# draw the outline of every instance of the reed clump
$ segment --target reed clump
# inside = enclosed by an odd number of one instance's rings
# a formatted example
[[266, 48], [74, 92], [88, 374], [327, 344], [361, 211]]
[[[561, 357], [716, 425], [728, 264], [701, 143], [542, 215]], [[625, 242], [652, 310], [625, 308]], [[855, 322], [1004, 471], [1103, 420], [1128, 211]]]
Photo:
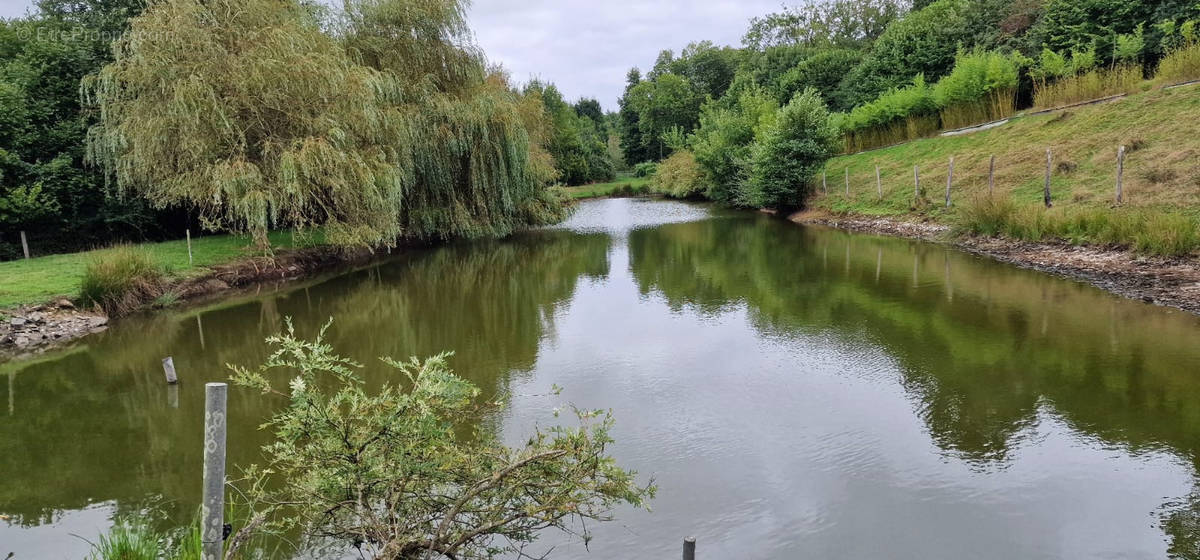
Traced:
[[1171, 51], [1160, 61], [1156, 72], [1155, 79], [1165, 85], [1193, 80], [1200, 79], [1200, 41], [1192, 41]]
[[80, 287], [80, 297], [84, 305], [96, 305], [113, 317], [124, 315], [161, 296], [166, 270], [155, 261], [148, 251], [133, 246], [123, 245], [101, 252], [88, 263]]
[[974, 198], [960, 208], [954, 224], [956, 234], [1006, 238], [1035, 242], [1059, 240], [1071, 243], [1127, 248], [1142, 254], [1168, 257], [1188, 255], [1200, 248], [1200, 222], [1193, 216], [1176, 213], [1151, 212], [1143, 209], [1119, 208], [1045, 208], [1037, 205], [1019, 206], [1007, 195], [982, 195]]
[[1034, 101], [1035, 108], [1050, 108], [1103, 98], [1115, 95], [1133, 93], [1139, 91], [1143, 80], [1141, 65], [1131, 64], [1122, 64], [1109, 69], [1094, 69], [1078, 74], [1066, 76], [1055, 80], [1035, 84]]

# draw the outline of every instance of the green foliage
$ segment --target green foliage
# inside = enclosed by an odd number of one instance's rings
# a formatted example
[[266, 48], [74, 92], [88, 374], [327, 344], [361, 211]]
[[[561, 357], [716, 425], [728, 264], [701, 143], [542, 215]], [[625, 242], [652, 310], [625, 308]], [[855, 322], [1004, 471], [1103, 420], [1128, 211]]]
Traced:
[[761, 142], [757, 143], [752, 154], [752, 169], [747, 189], [741, 202], [750, 206], [786, 209], [800, 206], [810, 190], [812, 178], [836, 150], [838, 131], [831, 122], [829, 112], [815, 91], [808, 90], [797, 96], [779, 111], [773, 126], [766, 131]]
[[641, 72], [636, 68], [631, 68], [627, 74], [625, 91], [619, 101], [618, 124], [619, 141], [624, 160], [629, 163], [640, 162], [650, 160], [652, 156], [642, 134], [640, 126], [640, 114], [633, 102], [633, 89], [642, 83]]
[[598, 103], [594, 100], [582, 100], [574, 106], [568, 105], [555, 86], [534, 80], [525, 86], [523, 96], [536, 98], [541, 102], [549, 128], [545, 142], [545, 147], [553, 159], [557, 177], [569, 186], [613, 179], [615, 174], [614, 163], [608, 153], [606, 128]]
[[133, 30], [115, 45], [116, 60], [84, 89], [98, 105], [104, 120], [89, 133], [90, 156], [105, 167], [122, 191], [139, 193], [158, 207], [185, 204], [196, 208], [209, 225], [253, 233], [261, 245], [270, 227], [323, 228], [330, 242], [343, 245], [393, 245], [397, 239], [505, 234], [518, 226], [523, 204], [539, 195], [539, 173], [530, 165], [531, 149], [518, 98], [502, 76], [485, 74], [482, 55], [471, 45], [464, 4], [456, 0], [358, 0], [346, 2], [330, 33], [302, 5], [268, 0], [200, 2], [196, 0], [172, 0], [153, 4], [131, 24]]
[[932, 89], [926, 83], [922, 75], [918, 75], [909, 86], [889, 90], [874, 101], [857, 106], [849, 113], [840, 116], [838, 120], [839, 127], [845, 134], [844, 149], [850, 153], [923, 137], [935, 132], [940, 126], [936, 115], [937, 105]]
[[677, 58], [673, 58], [661, 68], [656, 67], [656, 77], [668, 73], [675, 74], [684, 77], [702, 100], [706, 95], [717, 99], [726, 92], [732, 82], [737, 68], [742, 58], [742, 54], [739, 50], [728, 47], [717, 47], [710, 41], [701, 41], [688, 44]]
[[1093, 49], [1104, 63], [1113, 61], [1115, 38], [1120, 35], [1134, 33], [1138, 26], [1150, 20], [1155, 6], [1149, 2], [1118, 0], [1048, 0], [1044, 14], [1038, 22], [1034, 33], [1042, 39], [1042, 46], [1058, 52], [1076, 51], [1081, 52]]
[[933, 86], [933, 98], [941, 110], [941, 123], [944, 128], [958, 128], [1008, 117], [1013, 113], [1015, 92], [1018, 84], [1020, 61], [1010, 56], [1005, 56], [995, 52], [977, 50], [973, 52], [959, 54], [952, 72]]
[[660, 163], [652, 183], [655, 191], [670, 197], [683, 199], [696, 197], [705, 193], [707, 189], [704, 173], [693, 154], [684, 149], [675, 152], [669, 157]]
[[840, 106], [853, 106], [870, 101], [890, 89], [909, 82], [919, 73], [932, 81], [949, 73], [953, 66], [959, 44], [969, 44], [966, 15], [968, 0], [938, 0], [923, 8], [912, 12], [890, 25], [874, 43], [868, 56], [845, 76], [838, 93]]
[[97, 542], [93, 544], [87, 560], [160, 560], [160, 551], [163, 546], [162, 537], [146, 524], [121, 521], [113, 526], [107, 533], [100, 536]]
[[840, 104], [840, 98], [836, 95], [838, 86], [846, 75], [847, 69], [857, 66], [862, 60], [864, 55], [861, 51], [850, 49], [833, 48], [820, 50], [804, 59], [781, 75], [774, 87], [777, 100], [784, 103], [795, 95], [809, 88], [815, 89], [833, 110], [848, 110], [853, 107]]
[[643, 144], [649, 148], [650, 155], [661, 159], [670, 154], [663, 135], [676, 126], [685, 131], [692, 131], [697, 123], [700, 106], [703, 99], [692, 86], [687, 79], [676, 74], [668, 73], [658, 75], [652, 80], [640, 82], [628, 91], [627, 102], [638, 114], [638, 130]]
[[120, 246], [99, 254], [88, 263], [80, 285], [80, 299], [84, 305], [97, 305], [111, 316], [116, 317], [130, 312], [161, 295], [161, 281], [165, 272], [146, 250], [130, 246]]
[[751, 50], [760, 51], [779, 46], [856, 47], [871, 41], [884, 32], [888, 25], [902, 16], [906, 8], [904, 3], [893, 0], [834, 0], [826, 3], [808, 0], [802, 4], [789, 6], [785, 5], [781, 11], [752, 19], [748, 30], [743, 37], [743, 44]]
[[84, 134], [95, 116], [80, 108], [79, 84], [82, 77], [99, 69], [111, 56], [109, 41], [125, 30], [127, 17], [142, 10], [141, 0], [42, 0], [30, 16], [0, 22], [0, 200], [18, 201], [36, 186], [41, 186], [37, 211], [0, 222], [0, 261], [21, 255], [17, 232], [21, 228], [37, 235], [41, 252], [55, 252], [80, 249], [92, 244], [121, 239], [162, 238], [184, 219], [176, 212], [152, 212], [141, 199], [121, 199], [105, 189], [102, 174], [84, 165]]
[[634, 166], [633, 173], [634, 177], [649, 177], [655, 174], [657, 170], [657, 164], [654, 162], [647, 162], [649, 161], [639, 163]]
[[449, 558], [491, 558], [532, 541], [545, 529], [571, 530], [590, 521], [608, 519], [611, 509], [619, 503], [642, 507], [655, 491], [652, 485], [641, 489], [634, 482], [635, 473], [619, 468], [608, 452], [612, 416], [602, 411], [575, 411], [581, 426], [538, 429], [518, 448], [503, 446], [490, 431], [477, 430], [465, 435], [464, 420], [499, 409], [500, 402], [479, 403], [480, 390], [451, 371], [445, 354], [422, 361], [382, 359], [396, 374], [396, 381], [368, 391], [357, 369], [361, 366], [332, 352], [319, 336], [313, 343], [295, 339], [289, 324], [287, 333], [267, 339], [278, 348], [259, 368], [234, 367], [233, 383], [288, 398], [288, 405], [263, 426], [274, 432], [275, 441], [263, 448], [269, 462], [265, 470], [251, 469], [249, 479], [270, 484], [255, 484], [245, 493], [259, 504], [290, 504], [258, 512], [273, 515], [275, 529], [299, 528], [303, 533], [359, 546], [371, 558], [414, 558], [430, 551]]
[[[1177, 47], [1169, 51], [1161, 60], [1155, 74], [1155, 79], [1168, 84], [1181, 82], [1200, 78], [1200, 42], [1194, 36], [1194, 26], [1187, 26], [1187, 31], [1184, 42]], [[1188, 24], [1195, 24], [1189, 20]]]
[[23, 224], [36, 223], [59, 212], [60, 208], [59, 202], [45, 193], [41, 182], [30, 186], [17, 186], [10, 189], [0, 197], [0, 227], [10, 230], [19, 229]]
[[1139, 23], [1133, 33], [1123, 34], [1117, 35], [1115, 39], [1114, 58], [1117, 62], [1130, 63], [1136, 62], [1140, 59], [1145, 48], [1144, 29], [1144, 23]]
[[968, 204], [962, 206], [954, 221], [955, 231], [961, 234], [1000, 236], [1029, 241], [1060, 239], [1079, 244], [1095, 244], [1125, 247], [1144, 254], [1162, 256], [1179, 256], [1191, 253], [1200, 247], [1200, 223], [1194, 217], [1168, 212], [1148, 212], [1137, 209], [1110, 209], [1088, 208], [1046, 209], [1040, 205], [1019, 207], [1006, 195], [984, 195], [973, 198]]
[[699, 127], [691, 137], [690, 142], [695, 159], [704, 170], [709, 184], [708, 198], [727, 204], [740, 204], [746, 197], [741, 194], [748, 180], [752, 149], [755, 142], [759, 141], [773, 125], [779, 106], [764, 88], [752, 85], [741, 89], [730, 107], [726, 107], [727, 103], [707, 103], [701, 113]]

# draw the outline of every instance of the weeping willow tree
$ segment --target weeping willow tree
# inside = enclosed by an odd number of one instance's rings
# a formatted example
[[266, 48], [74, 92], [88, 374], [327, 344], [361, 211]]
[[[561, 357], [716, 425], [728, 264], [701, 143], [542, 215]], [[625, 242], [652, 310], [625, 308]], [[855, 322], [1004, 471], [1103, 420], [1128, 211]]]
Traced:
[[100, 110], [100, 122], [89, 133], [89, 158], [103, 165], [121, 191], [139, 194], [158, 206], [191, 205], [210, 227], [251, 232], [264, 245], [268, 229], [322, 227], [331, 243], [350, 245], [392, 244], [398, 239], [506, 234], [531, 219], [552, 220], [561, 217], [561, 205], [551, 204], [545, 186], [548, 177], [530, 156], [539, 148], [530, 141], [519, 99], [499, 73], [488, 74], [483, 55], [471, 42], [464, 15], [466, 4], [457, 0], [348, 0], [332, 21], [319, 21], [312, 10], [292, 0], [159, 0], [131, 22], [131, 30], [114, 45], [115, 61], [84, 85], [84, 96]]

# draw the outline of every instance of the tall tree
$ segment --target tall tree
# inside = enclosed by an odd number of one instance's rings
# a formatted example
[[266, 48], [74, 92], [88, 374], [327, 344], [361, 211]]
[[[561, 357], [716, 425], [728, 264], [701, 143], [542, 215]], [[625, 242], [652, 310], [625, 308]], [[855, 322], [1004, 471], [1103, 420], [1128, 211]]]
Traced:
[[632, 165], [650, 160], [649, 150], [642, 137], [640, 123], [640, 114], [634, 104], [631, 95], [633, 89], [642, 83], [641, 72], [636, 68], [631, 68], [628, 72], [626, 78], [626, 85], [623, 96], [619, 99], [619, 129], [620, 147], [626, 163]]
[[743, 37], [743, 44], [753, 51], [763, 51], [771, 47], [788, 46], [859, 48], [866, 45], [883, 33], [887, 26], [902, 16], [908, 10], [908, 3], [902, 0], [833, 0], [829, 1], [808, 0], [798, 5], [784, 7], [781, 11], [752, 19], [748, 30]]
[[87, 88], [105, 117], [90, 135], [90, 154], [105, 166], [122, 191], [139, 193], [158, 206], [190, 204], [211, 226], [249, 231], [263, 245], [270, 227], [322, 228], [331, 242], [350, 245], [392, 244], [400, 237], [419, 238], [502, 234], [519, 225], [527, 205], [537, 201], [542, 193], [530, 163], [530, 146], [516, 95], [499, 76], [485, 74], [482, 56], [471, 43], [463, 3], [457, 0], [348, 0], [333, 33], [326, 33], [310, 8], [296, 2], [273, 0], [164, 0], [151, 5], [116, 46], [117, 57]]

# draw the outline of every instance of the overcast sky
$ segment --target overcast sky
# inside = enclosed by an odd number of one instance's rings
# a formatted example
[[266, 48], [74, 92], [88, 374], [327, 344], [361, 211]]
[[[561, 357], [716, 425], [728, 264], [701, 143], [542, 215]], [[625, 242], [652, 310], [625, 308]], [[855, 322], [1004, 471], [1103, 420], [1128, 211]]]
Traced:
[[[585, 96], [598, 98], [606, 110], [616, 110], [616, 99], [622, 94], [625, 72], [633, 65], [647, 71], [661, 49], [669, 48], [678, 53], [688, 42], [708, 39], [719, 45], [738, 45], [751, 17], [779, 10], [781, 0], [475, 0], [470, 13], [471, 23], [480, 44], [492, 61], [502, 63], [518, 82], [534, 77], [556, 83], [570, 101]], [[0, 17], [15, 17], [24, 14], [33, 0], [0, 0]]]

